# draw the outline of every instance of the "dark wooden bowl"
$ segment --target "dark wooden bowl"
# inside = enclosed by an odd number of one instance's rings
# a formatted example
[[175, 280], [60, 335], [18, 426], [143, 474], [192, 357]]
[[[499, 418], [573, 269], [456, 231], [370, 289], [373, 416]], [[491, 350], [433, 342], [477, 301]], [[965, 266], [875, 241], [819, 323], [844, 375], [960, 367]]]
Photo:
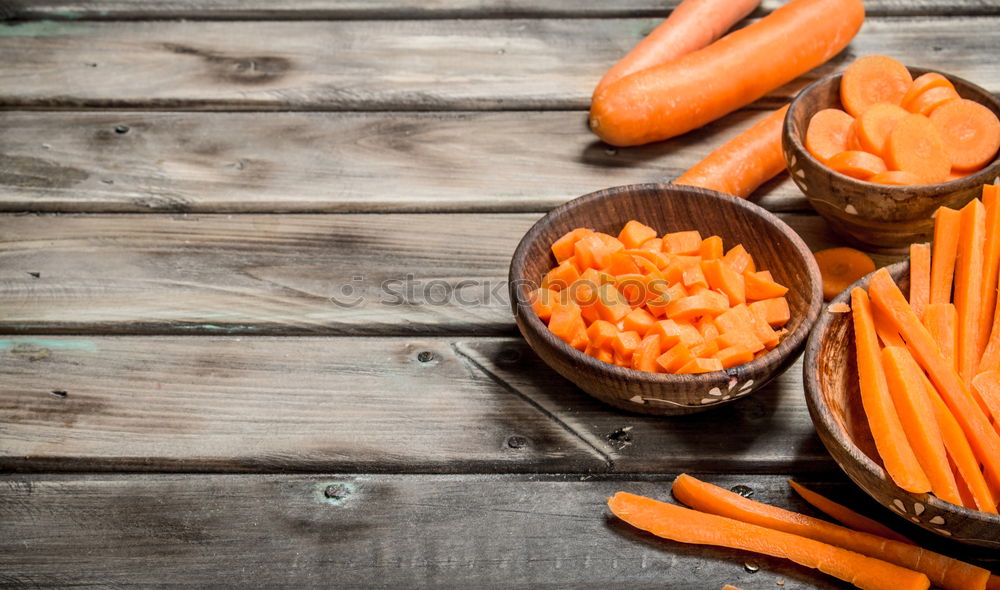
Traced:
[[[928, 241], [933, 231], [933, 215], [939, 206], [959, 208], [980, 194], [982, 185], [1000, 181], [1000, 156], [977, 173], [960, 179], [936, 184], [905, 187], [890, 186], [861, 181], [833, 171], [810, 154], [804, 145], [804, 136], [811, 117], [824, 108], [842, 108], [839, 95], [842, 73], [822, 78], [800, 92], [792, 102], [784, 123], [782, 138], [783, 152], [791, 178], [804, 193], [815, 210], [827, 220], [831, 227], [847, 241], [868, 250], [890, 253], [901, 252], [912, 243]], [[986, 90], [963, 79], [940, 72], [948, 78], [962, 97], [984, 104], [1000, 117], [1000, 101]], [[932, 70], [910, 67], [914, 77]]]
[[[837, 463], [850, 478], [874, 499], [901, 517], [939, 535], [964, 543], [1000, 549], [1000, 516], [988, 514], [947, 503], [929, 494], [913, 494], [898, 487], [887, 475], [875, 447], [860, 399], [853, 334], [853, 324], [850, 313], [835, 313], [824, 310], [808, 341], [803, 366], [807, 405], [820, 438]], [[889, 272], [905, 292], [908, 288], [909, 262], [901, 262], [888, 267]], [[849, 288], [835, 298], [833, 303], [850, 303]], [[855, 284], [867, 288], [870, 274]]]
[[[522, 239], [513, 256], [510, 272], [510, 297], [517, 325], [530, 346], [549, 366], [593, 396], [619, 408], [650, 414], [684, 414], [710, 409], [748, 395], [785, 370], [799, 356], [809, 330], [817, 318], [822, 301], [820, 276], [812, 255], [799, 236], [780, 219], [753, 203], [714, 191], [678, 185], [644, 184], [615, 187], [586, 195], [555, 208], [536, 223]], [[546, 272], [556, 264], [549, 247], [558, 238], [576, 227], [588, 227], [615, 235], [632, 218], [654, 227], [659, 233], [695, 229], [705, 236], [720, 235], [728, 248], [742, 242], [762, 269], [770, 270], [778, 282], [791, 287], [787, 295], [791, 312], [788, 333], [775, 349], [754, 361], [723, 371], [694, 375], [655, 374], [621, 367], [594, 359], [571, 347], [555, 336], [533, 311], [527, 298]]]

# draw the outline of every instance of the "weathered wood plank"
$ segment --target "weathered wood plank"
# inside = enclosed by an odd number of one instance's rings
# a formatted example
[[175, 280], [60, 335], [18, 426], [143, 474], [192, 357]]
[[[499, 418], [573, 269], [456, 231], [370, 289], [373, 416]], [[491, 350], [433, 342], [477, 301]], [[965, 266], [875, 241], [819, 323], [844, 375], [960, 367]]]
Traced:
[[[11, 107], [115, 107], [142, 108], [322, 110], [586, 109], [593, 86], [603, 72], [659, 21], [655, 19], [570, 19], [495, 20], [344, 21], [318, 22], [106, 22], [40, 21], [0, 27], [0, 52], [6, 59], [0, 74], [0, 105]], [[824, 66], [774, 92], [756, 106], [771, 106], [785, 101], [808, 82], [841, 68], [859, 54], [888, 53], [915, 65], [941, 69], [977, 82], [992, 91], [1000, 91], [1000, 62], [981, 58], [995, 50], [1000, 29], [998, 18], [870, 18], [849, 49]]]
[[[538, 218], [539, 214], [148, 215], [0, 215], [0, 333], [272, 334], [510, 334], [514, 330], [506, 289], [510, 257], [523, 234]], [[784, 219], [815, 249], [839, 243], [822, 219], [813, 214], [781, 214]]]
[[639, 473], [690, 470], [742, 473], [832, 470], [834, 466], [816, 436], [803, 401], [801, 364], [746, 400], [710, 412], [672, 419], [626, 414], [597, 402], [545, 367], [521, 339], [188, 337], [0, 338], [0, 469], [67, 471], [120, 470], [165, 471], [488, 472], [618, 472]]
[[[613, 185], [669, 181], [762, 116], [761, 112], [744, 110], [707, 127], [671, 141], [634, 148], [610, 149], [590, 134], [580, 111], [421, 113], [101, 113], [14, 111], [0, 113], [0, 211], [47, 211], [330, 212], [443, 211], [544, 211], [571, 198]], [[809, 209], [802, 192], [783, 176], [757, 192], [753, 199], [770, 210], [788, 211]]]
[[[23, 587], [158, 587], [167, 584], [199, 587], [394, 588], [608, 588], [617, 587], [691, 590], [718, 589], [728, 582], [745, 588], [836, 589], [848, 587], [828, 576], [784, 561], [732, 550], [684, 545], [639, 532], [611, 516], [604, 500], [619, 489], [667, 500], [671, 475], [643, 480], [580, 480], [574, 477], [461, 476], [86, 476], [82, 477], [9, 475], [0, 478], [0, 528], [0, 584]], [[707, 477], [720, 486], [749, 485], [756, 499], [798, 510], [810, 510], [789, 492], [782, 476]], [[996, 568], [996, 557], [921, 536], [933, 548]], [[851, 494], [847, 484], [834, 475], [835, 483], [813, 484], [828, 493]], [[877, 506], [875, 515], [910, 534], [907, 524]], [[745, 571], [745, 562], [760, 567], [756, 574]]]

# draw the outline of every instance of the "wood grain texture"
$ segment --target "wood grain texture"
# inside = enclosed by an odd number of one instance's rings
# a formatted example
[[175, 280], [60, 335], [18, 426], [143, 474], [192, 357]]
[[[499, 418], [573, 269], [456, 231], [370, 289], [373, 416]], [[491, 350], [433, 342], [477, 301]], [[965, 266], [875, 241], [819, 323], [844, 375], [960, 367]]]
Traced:
[[[0, 111], [0, 211], [129, 212], [166, 211], [223, 212], [545, 211], [577, 196], [613, 185], [671, 181], [714, 149], [764, 116], [761, 111], [744, 110], [682, 137], [648, 146], [612, 149], [587, 131], [585, 115], [579, 111], [400, 113], [173, 113]], [[808, 210], [810, 206], [784, 173], [752, 195], [754, 201], [772, 211]]]
[[670, 420], [622, 413], [594, 400], [548, 369], [519, 338], [252, 338], [194, 337], [0, 338], [0, 469], [64, 471], [141, 471], [512, 472], [643, 473], [693, 469], [734, 473], [831, 470], [832, 464], [815, 435], [802, 398], [800, 364], [750, 398], [698, 416]]
[[[506, 282], [510, 260], [518, 241], [540, 216], [536, 214], [148, 215], [0, 215], [0, 332], [48, 334], [110, 333], [251, 335], [258, 334], [510, 334], [514, 333]], [[837, 243], [820, 217], [807, 214], [781, 214], [814, 251]]]
[[[197, 587], [329, 587], [334, 580], [338, 588], [607, 588], [618, 587], [690, 590], [717, 589], [730, 582], [744, 588], [781, 588], [785, 590], [836, 590], [846, 586], [823, 574], [785, 561], [722, 548], [692, 546], [659, 539], [634, 529], [610, 515], [604, 502], [616, 491], [625, 490], [669, 501], [670, 475], [644, 479], [607, 480], [552, 476], [375, 476], [367, 475], [193, 476], [189, 475], [111, 476], [5, 475], [0, 480], [0, 583], [11, 586], [50, 587], [85, 586], [116, 587], [157, 587], [169, 583]], [[727, 488], [746, 486], [758, 500], [816, 515], [790, 491], [782, 476], [707, 476], [708, 481]], [[852, 494], [837, 475], [819, 482], [806, 480], [807, 485], [857, 506], [910, 535], [912, 529]], [[997, 568], [996, 557], [933, 542], [932, 548]], [[757, 573], [746, 572], [745, 563], [759, 566]]]
[[[79, 107], [286, 110], [450, 110], [586, 109], [593, 86], [602, 74], [660, 20], [656, 19], [496, 19], [486, 20], [343, 21], [311, 22], [38, 21], [0, 27], [0, 53], [7, 59], [0, 73], [0, 105], [8, 107], [75, 108]], [[808, 82], [842, 68], [860, 54], [905, 55], [910, 64], [942, 70], [978, 83], [992, 92], [1000, 91], [1000, 63], [982, 58], [995, 48], [1000, 28], [996, 17], [942, 19], [870, 18], [845, 53], [756, 103], [758, 107], [784, 103]]]

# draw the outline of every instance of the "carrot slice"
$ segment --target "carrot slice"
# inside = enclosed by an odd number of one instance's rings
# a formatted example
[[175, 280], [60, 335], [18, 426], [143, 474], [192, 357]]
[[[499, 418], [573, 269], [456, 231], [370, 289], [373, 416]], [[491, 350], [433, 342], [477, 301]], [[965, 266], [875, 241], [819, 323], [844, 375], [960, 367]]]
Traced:
[[841, 152], [849, 150], [848, 142], [855, 120], [852, 116], [842, 110], [834, 108], [819, 110], [810, 120], [807, 128], [804, 142], [807, 149], [812, 155], [825, 164], [832, 157]]
[[906, 438], [904, 430], [891, 396], [882, 363], [869, 298], [863, 288], [855, 287], [851, 293], [851, 299], [861, 400], [877, 450], [891, 479], [901, 488], [914, 493], [924, 493], [931, 491], [931, 485]]
[[878, 103], [890, 103], [898, 105], [913, 82], [912, 78], [907, 68], [895, 59], [882, 55], [867, 55], [857, 59], [846, 69], [843, 75], [840, 88], [841, 101], [848, 113], [855, 117], [861, 116], [869, 107]]
[[861, 145], [865, 150], [873, 154], [880, 155], [884, 154], [889, 135], [898, 122], [908, 114], [906, 110], [896, 104], [888, 103], [878, 103], [867, 108], [857, 119], [856, 132]]
[[977, 351], [977, 357], [982, 357], [990, 337], [992, 321], [997, 309], [998, 290], [1000, 290], [1000, 185], [984, 185], [982, 191], [982, 199], [985, 210], [985, 227], [986, 241], [984, 247], [984, 266], [982, 289], [979, 310], [979, 320]]
[[875, 270], [875, 263], [868, 255], [856, 249], [844, 247], [838, 247], [815, 252], [814, 257], [821, 273], [824, 299], [829, 300], [835, 298], [839, 293], [864, 276]]
[[905, 109], [914, 112], [909, 106], [918, 96], [928, 89], [936, 87], [949, 87], [954, 88], [951, 82], [944, 76], [935, 72], [928, 72], [914, 79], [901, 100], [900, 106]]
[[833, 156], [827, 162], [828, 167], [835, 171], [850, 177], [862, 180], [868, 180], [873, 176], [887, 171], [886, 163], [879, 156], [863, 151], [844, 151]]
[[910, 277], [909, 302], [917, 316], [922, 318], [925, 306], [929, 303], [930, 293], [931, 253], [929, 244], [910, 244]]
[[949, 590], [982, 590], [990, 574], [987, 570], [916, 546], [857, 531], [826, 521], [751, 500], [735, 493], [683, 474], [676, 478], [672, 487], [673, 495], [683, 503], [697, 510], [826, 543], [924, 573], [936, 585]]
[[657, 501], [625, 492], [619, 492], [608, 500], [609, 509], [619, 518], [640, 529], [661, 537], [685, 543], [720, 546], [789, 559], [803, 566], [811, 567], [867, 590], [926, 590], [930, 583], [927, 576], [895, 565], [801, 536]]
[[947, 147], [936, 126], [925, 116], [916, 114], [909, 114], [898, 121], [889, 136], [885, 149], [886, 163], [891, 169], [908, 171], [920, 177], [923, 183], [930, 184], [944, 181], [950, 173], [951, 163]]
[[978, 344], [980, 324], [979, 318], [981, 302], [984, 266], [985, 228], [985, 208], [980, 200], [972, 200], [961, 210], [960, 235], [954, 282], [954, 298], [958, 319], [957, 327], [958, 345], [956, 353], [958, 372], [968, 386], [976, 373], [980, 359]]
[[961, 213], [957, 210], [945, 207], [939, 207], [935, 215], [935, 225], [932, 248], [931, 290], [930, 303], [950, 303], [954, 270], [958, 249], [959, 231], [961, 220]]
[[947, 147], [952, 167], [958, 170], [972, 170], [983, 166], [994, 159], [1000, 146], [1000, 121], [992, 110], [977, 102], [959, 98], [936, 107], [928, 116], [941, 135]]
[[866, 181], [879, 184], [899, 186], [907, 186], [918, 185], [922, 183], [922, 179], [918, 176], [910, 172], [904, 171], [891, 170], [874, 175]]
[[942, 86], [928, 89], [911, 101], [908, 110], [913, 113], [928, 116], [941, 107], [950, 102], [960, 99], [960, 96], [953, 87]]
[[880, 523], [856, 512], [819, 494], [792, 480], [788, 480], [789, 484], [798, 495], [811, 505], [825, 514], [851, 529], [883, 537], [914, 546], [912, 541]]
[[656, 230], [642, 223], [635, 220], [630, 220], [625, 225], [620, 232], [617, 239], [622, 242], [626, 249], [638, 249], [646, 241], [657, 237]]
[[922, 322], [927, 329], [932, 338], [938, 345], [943, 358], [948, 361], [957, 369], [955, 352], [957, 348], [957, 314], [954, 304], [948, 303], [932, 303], [925, 307]]

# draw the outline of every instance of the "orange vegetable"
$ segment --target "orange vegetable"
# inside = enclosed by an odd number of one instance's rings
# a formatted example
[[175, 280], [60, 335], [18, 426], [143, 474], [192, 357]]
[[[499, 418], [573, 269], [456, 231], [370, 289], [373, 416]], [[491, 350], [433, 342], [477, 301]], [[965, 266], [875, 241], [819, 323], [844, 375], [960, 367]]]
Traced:
[[595, 306], [601, 319], [614, 323], [616, 323], [621, 320], [632, 310], [625, 297], [614, 285], [606, 283], [598, 287], [596, 294], [597, 298]]
[[931, 289], [930, 303], [951, 303], [951, 296], [954, 268], [958, 250], [959, 230], [961, 219], [961, 215], [959, 211], [945, 207], [939, 207], [936, 212], [935, 219], [935, 227], [932, 248]]
[[717, 236], [711, 236], [704, 239], [699, 252], [701, 257], [704, 261], [708, 261], [721, 258], [724, 254], [723, 241], [721, 237]]
[[613, 254], [624, 249], [624, 245], [614, 237], [596, 232], [583, 237], [574, 244], [574, 259], [578, 269], [582, 272], [589, 268], [600, 269], [609, 265]]
[[575, 243], [585, 236], [594, 233], [592, 230], [585, 228], [577, 228], [567, 233], [553, 243], [551, 249], [556, 259], [560, 263], [573, 256]]
[[685, 0], [672, 10], [668, 18], [651, 32], [605, 74], [594, 91], [595, 96], [609, 85], [627, 76], [653, 66], [666, 63], [709, 45], [756, 8], [760, 0]]
[[867, 55], [857, 59], [844, 71], [840, 87], [841, 102], [848, 113], [855, 117], [859, 117], [870, 107], [878, 103], [888, 103], [899, 105], [913, 81], [908, 69], [895, 59], [882, 55]]
[[745, 198], [764, 183], [785, 170], [786, 166], [781, 150], [781, 129], [788, 109], [787, 105], [768, 115], [715, 150], [679, 177], [674, 183], [711, 189]]
[[750, 272], [743, 275], [745, 290], [745, 298], [752, 300], [760, 300], [782, 297], [787, 293], [788, 288], [775, 282], [769, 273], [761, 272]]
[[929, 244], [910, 244], [910, 277], [909, 302], [917, 316], [923, 318], [924, 310], [929, 301], [930, 295], [931, 252]]
[[629, 220], [618, 235], [618, 240], [622, 242], [626, 249], [639, 249], [642, 244], [648, 240], [653, 239], [657, 237], [657, 232], [652, 228], [635, 220]]
[[909, 106], [917, 97], [925, 91], [931, 88], [944, 86], [953, 88], [951, 82], [944, 76], [935, 72], [928, 72], [914, 79], [912, 83], [900, 101], [900, 106], [905, 109], [914, 112]]
[[713, 356], [721, 362], [723, 368], [730, 368], [750, 361], [754, 359], [754, 352], [746, 348], [739, 346], [731, 346], [721, 350]]
[[925, 307], [922, 322], [927, 329], [932, 338], [938, 345], [943, 358], [949, 361], [957, 369], [955, 352], [957, 348], [957, 313], [953, 304], [949, 303], [932, 303]]
[[910, 102], [908, 109], [910, 112], [927, 116], [939, 108], [947, 103], [960, 99], [959, 95], [953, 87], [945, 86], [940, 86], [927, 89]]
[[883, 346], [905, 346], [905, 343], [889, 317], [884, 312], [877, 308], [873, 308], [872, 311], [873, 322], [879, 339]]
[[811, 117], [805, 135], [805, 146], [808, 151], [821, 162], [825, 163], [836, 154], [852, 149], [847, 144], [852, 133], [856, 133], [852, 128], [855, 122], [853, 117], [840, 109], [828, 108], [819, 111]]
[[702, 242], [702, 237], [698, 231], [691, 230], [665, 234], [663, 237], [664, 245], [663, 249], [671, 254], [682, 255], [686, 256], [699, 254]]
[[631, 331], [620, 331], [615, 337], [612, 343], [613, 351], [626, 361], [631, 361], [633, 355], [635, 351], [641, 343], [641, 337], [637, 332]]
[[1000, 144], [1000, 121], [992, 110], [975, 101], [958, 98], [956, 92], [956, 99], [936, 107], [929, 115], [930, 120], [940, 133], [947, 146], [952, 167], [958, 170], [970, 170], [980, 168], [995, 158]]
[[894, 103], [878, 103], [869, 107], [858, 117], [856, 131], [861, 145], [864, 149], [872, 154], [880, 155], [884, 154], [889, 135], [898, 122], [909, 114], [906, 110]]
[[855, 287], [851, 293], [851, 304], [854, 322], [855, 340], [861, 399], [875, 445], [889, 475], [898, 486], [913, 493], [923, 493], [931, 491], [931, 485], [906, 437], [905, 432], [893, 401], [881, 360], [869, 299], [863, 288]]
[[610, 351], [613, 349], [613, 343], [619, 331], [613, 323], [602, 320], [597, 320], [588, 327], [587, 332], [590, 346], [598, 348], [606, 349]]
[[[979, 321], [977, 351], [977, 357], [981, 359], [983, 355], [990, 337], [992, 321], [997, 312], [998, 289], [1000, 291], [1000, 185], [984, 185], [982, 191], [982, 199], [985, 210], [985, 229], [986, 241], [984, 247], [984, 267], [981, 299], [979, 309]], [[980, 371], [986, 368], [980, 364]]]
[[972, 200], [961, 210], [959, 246], [954, 279], [954, 301], [957, 313], [957, 322], [958, 345], [956, 352], [958, 372], [966, 384], [970, 384], [977, 371], [980, 360], [979, 347], [980, 312], [984, 266], [985, 228], [985, 208], [980, 200]]
[[558, 337], [573, 347], [582, 350], [586, 349], [589, 341], [580, 308], [574, 301], [565, 301], [553, 308], [548, 324], [549, 329]]
[[801, 565], [814, 568], [868, 590], [926, 590], [929, 586], [928, 576], [885, 562], [800, 536], [678, 506], [623, 492], [619, 492], [608, 500], [609, 508], [617, 517], [634, 526], [658, 536], [680, 542], [734, 548], [789, 559]]
[[743, 590], [739, 588], [731, 585], [730, 584], [726, 584], [722, 589], [723, 590]]
[[924, 573], [936, 585], [949, 590], [982, 590], [990, 574], [987, 570], [912, 545], [849, 529], [832, 523], [751, 500], [737, 494], [686, 475], [680, 475], [675, 480], [672, 488], [673, 496], [693, 509], [826, 543]]
[[676, 373], [687, 374], [704, 373], [723, 370], [723, 365], [718, 359], [712, 358], [703, 358], [699, 356], [693, 359], [681, 367]]
[[666, 308], [667, 317], [680, 320], [692, 320], [706, 315], [715, 316], [724, 312], [728, 307], [728, 298], [724, 295], [710, 291], [706, 291], [676, 300], [669, 303]]
[[640, 71], [605, 87], [593, 97], [590, 113], [590, 129], [603, 140], [615, 146], [636, 145], [669, 138], [702, 126], [763, 96], [767, 93], [825, 62], [842, 50], [858, 31], [864, 19], [864, 8], [861, 0], [791, 0], [756, 22], [733, 32], [704, 48], [667, 63]]
[[879, 184], [901, 186], [908, 186], [922, 184], [922, 179], [911, 172], [903, 171], [891, 170], [874, 175], [866, 181]]
[[559, 296], [558, 292], [548, 289], [539, 288], [531, 292], [529, 298], [532, 308], [541, 320], [547, 322], [550, 318], [553, 310], [559, 302]]
[[751, 302], [748, 306], [750, 310], [756, 316], [762, 318], [767, 324], [773, 328], [779, 328], [785, 325], [790, 319], [790, 310], [787, 301], [783, 296]]
[[1000, 368], [979, 373], [972, 381], [972, 385], [986, 405], [992, 415], [995, 424], [1000, 429]]
[[679, 342], [660, 355], [656, 360], [657, 364], [665, 371], [669, 373], [675, 373], [695, 359], [688, 346]]
[[826, 300], [832, 299], [849, 286], [867, 274], [875, 270], [875, 262], [866, 254], [853, 248], [839, 247], [814, 252], [814, 256], [820, 270], [823, 286], [823, 295]]
[[754, 272], [756, 269], [754, 261], [752, 257], [740, 243], [727, 252], [723, 257], [723, 261], [736, 271], [737, 273]]
[[746, 302], [747, 295], [746, 290], [746, 285], [743, 275], [738, 273], [720, 259], [716, 259], [701, 263], [701, 268], [710, 288], [720, 291], [728, 297], [730, 305], [735, 305]]
[[624, 323], [623, 326], [625, 331], [634, 331], [641, 335], [645, 335], [652, 326], [656, 322], [655, 317], [643, 308], [636, 308], [629, 312], [623, 319]]
[[910, 172], [921, 178], [922, 182], [928, 184], [944, 181], [950, 173], [951, 165], [948, 149], [937, 128], [926, 116], [915, 114], [909, 114], [898, 121], [889, 136], [885, 149], [886, 164], [892, 169]]
[[880, 523], [862, 515], [811, 490], [792, 480], [788, 480], [789, 485], [808, 503], [825, 514], [854, 530], [863, 532], [908, 544], [913, 545], [912, 541]]
[[570, 257], [548, 272], [543, 279], [540, 287], [560, 291], [567, 288], [572, 284], [579, 279], [579, 272], [572, 257]]
[[660, 353], [660, 348], [659, 337], [656, 335], [649, 335], [644, 337], [637, 348], [634, 352], [632, 358], [632, 368], [641, 371], [654, 372], [658, 372], [656, 360]]
[[827, 161], [827, 166], [837, 172], [861, 180], [867, 180], [876, 175], [887, 171], [886, 163], [879, 156], [863, 151], [845, 151], [835, 155]]

